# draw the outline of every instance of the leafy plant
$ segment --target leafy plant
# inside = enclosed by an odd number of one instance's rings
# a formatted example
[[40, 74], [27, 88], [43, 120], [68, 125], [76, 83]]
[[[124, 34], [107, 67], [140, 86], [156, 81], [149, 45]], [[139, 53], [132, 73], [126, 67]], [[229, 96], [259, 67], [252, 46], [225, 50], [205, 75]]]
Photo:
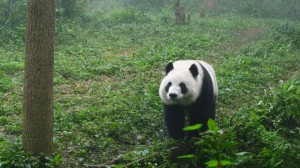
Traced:
[[[247, 153], [245, 152], [237, 153], [237, 142], [229, 139], [227, 133], [217, 127], [215, 121], [211, 119], [209, 119], [207, 125], [208, 123], [208, 129], [206, 132], [202, 133], [200, 138], [196, 139], [196, 143], [197, 149], [195, 154], [191, 154], [178, 157], [183, 159], [192, 159], [195, 165], [203, 164], [203, 163], [209, 167], [213, 167], [220, 168], [228, 166], [234, 164], [232, 160], [234, 152], [236, 155], [243, 155]], [[196, 125], [190, 126], [184, 128], [185, 131], [199, 130], [198, 129], [202, 127], [201, 123]]]
[[[201, 136], [211, 144], [203, 144], [195, 154], [186, 157], [201, 159], [213, 167], [222, 163], [218, 160], [227, 160], [232, 162], [231, 167], [295, 167], [299, 158], [299, 145], [297, 102], [298, 84], [283, 85], [271, 92], [268, 88], [277, 86], [280, 81], [284, 82], [298, 72], [300, 59], [298, 47], [299, 23], [235, 15], [236, 10], [246, 8], [237, 8], [232, 13], [199, 20], [196, 14], [191, 13], [191, 24], [183, 26], [172, 25], [174, 15], [172, 5], [161, 12], [140, 10], [135, 7], [123, 7], [119, 0], [105, 0], [101, 1], [81, 1], [80, 4], [89, 3], [93, 5], [85, 9], [90, 16], [90, 20], [57, 18], [54, 85], [55, 141], [58, 147], [57, 151], [64, 160], [59, 167], [85, 167], [102, 164], [108, 167], [119, 155], [128, 156], [124, 162], [116, 163], [122, 165], [143, 158], [143, 166], [137, 164], [136, 167], [173, 167], [168, 161], [167, 148], [171, 146], [164, 127], [162, 108], [157, 91], [166, 62], [182, 59], [203, 59], [213, 64], [217, 74], [219, 88], [218, 105], [218, 126], [223, 132], [206, 133]], [[24, 39], [25, 25], [21, 24], [13, 29], [6, 26], [0, 26], [0, 151], [1, 163], [7, 166], [14, 163], [36, 165], [40, 160], [34, 156], [22, 153], [20, 142], [14, 147], [16, 142], [8, 137], [18, 137], [22, 131], [22, 91], [24, 75]], [[220, 141], [219, 146], [226, 142], [239, 142], [231, 147], [221, 147], [211, 150], [214, 141]], [[250, 6], [260, 1], [249, 2], [239, 1], [238, 5]], [[172, 4], [169, 0], [164, 2], [156, 0], [147, 3]], [[192, 6], [192, 1], [185, 1], [189, 6], [185, 6], [187, 12]], [[158, 158], [146, 157], [156, 152], [160, 153]], [[144, 7], [148, 8], [140, 0], [136, 0]], [[233, 0], [226, 0], [217, 4], [225, 3]], [[254, 155], [239, 152], [248, 151]], [[12, 156], [20, 156], [23, 161]], [[2, 18], [0, 22], [4, 23], [6, 19]], [[85, 8], [85, 4], [79, 7]]]
[[300, 139], [300, 116], [299, 112], [300, 106], [300, 81], [291, 81], [286, 83], [282, 84], [276, 89], [269, 94], [266, 94], [265, 100], [269, 98], [270, 103], [263, 102], [265, 107], [265, 108], [269, 109], [264, 112], [264, 117], [262, 123], [270, 130], [278, 130], [278, 133], [289, 139]]
[[17, 168], [30, 167], [34, 168], [43, 167], [52, 168], [56, 167], [60, 164], [61, 164], [63, 160], [59, 154], [57, 154], [52, 157], [51, 157], [44, 155], [36, 155], [27, 153], [23, 151], [20, 141], [11, 142], [6, 140], [2, 140], [0, 143], [0, 154], [1, 152], [0, 159], [0, 168]]
[[262, 167], [281, 167], [285, 166], [290, 167], [296, 167], [299, 163], [299, 155], [298, 153], [300, 149], [299, 144], [299, 119], [298, 115], [300, 99], [299, 98], [299, 82], [292, 80], [279, 86], [279, 87], [265, 92], [257, 106], [242, 109], [235, 117], [239, 118], [232, 127], [234, 132], [235, 132], [239, 143], [239, 148], [244, 149], [254, 154], [249, 157], [244, 157], [241, 159], [237, 160], [240, 166], [245, 167], [252, 167], [259, 164]]
[[0, 92], [5, 92], [13, 88], [14, 86], [14, 84], [11, 79], [6, 77], [2, 77], [0, 80]]
[[110, 21], [121, 23], [127, 23], [142, 22], [146, 22], [150, 21], [150, 18], [149, 18], [141, 12], [136, 9], [132, 7], [127, 7], [129, 8], [122, 8], [111, 13], [110, 17]]

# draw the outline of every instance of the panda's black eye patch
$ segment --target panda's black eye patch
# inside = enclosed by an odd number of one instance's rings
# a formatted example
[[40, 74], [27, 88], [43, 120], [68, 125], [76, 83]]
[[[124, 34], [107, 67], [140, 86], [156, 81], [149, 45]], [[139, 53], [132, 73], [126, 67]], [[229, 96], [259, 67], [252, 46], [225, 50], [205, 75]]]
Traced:
[[167, 92], [168, 92], [170, 87], [171, 87], [172, 83], [170, 82], [166, 85], [165, 90]]
[[183, 94], [187, 93], [188, 90], [185, 84], [184, 83], [180, 83], [180, 85], [179, 85], [181, 89], [181, 91]]

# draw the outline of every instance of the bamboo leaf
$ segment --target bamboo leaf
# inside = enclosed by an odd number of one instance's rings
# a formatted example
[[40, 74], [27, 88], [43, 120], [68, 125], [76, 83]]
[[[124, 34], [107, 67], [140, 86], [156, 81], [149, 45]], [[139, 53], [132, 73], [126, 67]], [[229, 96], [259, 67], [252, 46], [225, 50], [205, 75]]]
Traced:
[[217, 167], [218, 163], [218, 161], [216, 160], [211, 160], [209, 161], [204, 163], [209, 167]]
[[221, 163], [222, 167], [223, 166], [234, 164], [233, 162], [226, 160], [222, 160]]
[[195, 124], [197, 125], [188, 126], [182, 129], [185, 131], [191, 131], [200, 129], [202, 126], [202, 124]]
[[209, 119], [208, 122], [208, 126], [209, 130], [214, 131], [218, 130], [217, 129], [216, 123], [213, 119]]

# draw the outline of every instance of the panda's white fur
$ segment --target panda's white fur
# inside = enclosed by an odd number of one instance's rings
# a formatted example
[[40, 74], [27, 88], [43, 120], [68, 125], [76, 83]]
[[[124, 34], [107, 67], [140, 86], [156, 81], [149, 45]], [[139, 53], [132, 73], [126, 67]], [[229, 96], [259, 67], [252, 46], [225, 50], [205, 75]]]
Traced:
[[[215, 73], [212, 67], [207, 63], [203, 61], [193, 60], [180, 60], [173, 63], [173, 69], [164, 77], [160, 85], [159, 94], [162, 101], [167, 105], [180, 104], [178, 105], [187, 106], [195, 102], [201, 93], [203, 77], [203, 71], [201, 65], [207, 70], [212, 80], [214, 91], [214, 95], [217, 96], [218, 91], [216, 78]], [[196, 65], [199, 74], [194, 78], [191, 73], [189, 69], [193, 64]], [[184, 94], [181, 92], [180, 83], [184, 83], [186, 86], [188, 91]], [[170, 81], [172, 84], [167, 92], [165, 88]], [[168, 95], [173, 93], [177, 95], [176, 99], [172, 98]]]
[[[207, 63], [203, 61], [193, 60], [180, 60], [173, 63], [169, 63], [166, 68], [166, 74], [161, 83], [159, 90], [159, 94], [162, 101], [163, 102], [164, 118], [166, 125], [167, 131], [170, 137], [176, 139], [190, 138], [199, 136], [199, 132], [203, 132], [208, 129], [207, 122], [209, 118], [215, 119], [216, 107], [216, 99], [218, 90], [215, 73], [212, 67]], [[186, 115], [188, 125], [202, 124], [201, 130], [197, 130], [186, 132], [183, 131], [186, 121]]]

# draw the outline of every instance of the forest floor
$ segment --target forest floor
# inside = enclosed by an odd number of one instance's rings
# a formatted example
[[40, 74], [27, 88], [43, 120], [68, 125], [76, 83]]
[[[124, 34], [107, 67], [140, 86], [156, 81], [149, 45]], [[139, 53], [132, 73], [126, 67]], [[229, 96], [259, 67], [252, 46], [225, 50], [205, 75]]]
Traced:
[[[213, 64], [216, 71], [219, 86], [218, 107], [218, 125], [221, 129], [228, 130], [243, 122], [243, 118], [251, 118], [245, 111], [251, 108], [258, 109], [259, 104], [271, 90], [293, 79], [300, 79], [300, 60], [299, 39], [295, 38], [299, 32], [299, 23], [269, 19], [261, 19], [239, 16], [221, 16], [213, 18], [209, 18], [186, 25], [180, 26], [156, 20], [149, 23], [112, 23], [95, 27], [87, 25], [83, 28], [71, 22], [64, 23], [63, 28], [57, 35], [55, 58], [54, 101], [55, 118], [54, 129], [55, 154], [50, 163], [58, 161], [59, 167], [112, 167], [118, 164], [139, 167], [173, 167], [167, 160], [168, 149], [174, 142], [167, 137], [163, 119], [162, 107], [158, 94], [159, 85], [162, 78], [165, 65], [170, 61], [181, 59], [201, 59]], [[10, 155], [23, 155], [20, 151], [20, 138], [22, 131], [22, 96], [24, 59], [23, 44], [10, 45], [0, 48], [0, 74], [4, 76], [0, 80], [0, 151], [10, 151], [5, 155], [0, 154], [0, 162], [25, 164], [20, 160], [10, 159]], [[260, 139], [252, 139], [248, 137], [247, 141], [254, 146], [245, 149], [253, 149], [252, 153], [259, 153], [259, 148], [252, 142], [261, 142]], [[12, 148], [9, 142], [18, 147]], [[245, 132], [246, 125], [240, 129]], [[247, 162], [250, 167], [252, 162]], [[234, 130], [237, 134], [240, 130]]]

